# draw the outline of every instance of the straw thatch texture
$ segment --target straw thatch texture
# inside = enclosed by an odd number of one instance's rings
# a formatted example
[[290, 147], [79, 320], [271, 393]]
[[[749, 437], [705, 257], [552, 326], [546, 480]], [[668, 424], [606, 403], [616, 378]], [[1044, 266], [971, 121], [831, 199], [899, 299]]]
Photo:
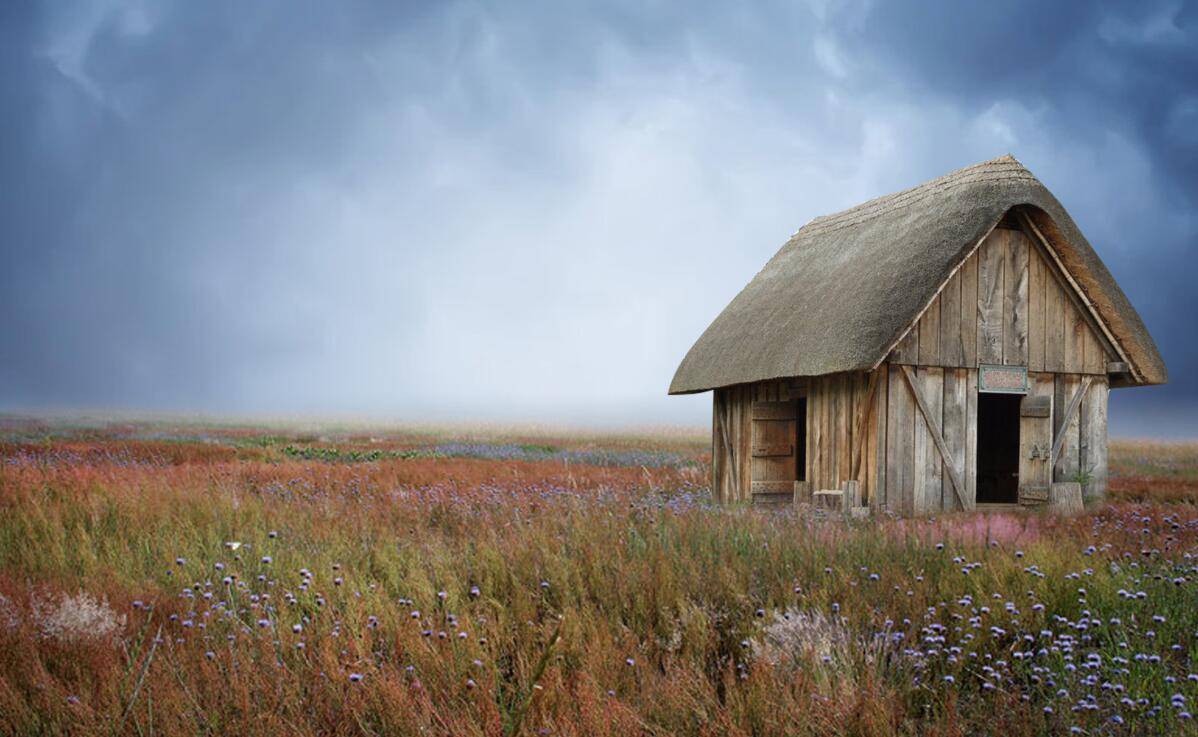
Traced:
[[1083, 235], [1055, 197], [1016, 158], [1006, 156], [948, 174], [936, 180], [810, 222], [795, 234], [720, 314], [685, 356], [669, 388], [672, 394], [691, 393], [748, 382], [867, 369], [880, 362], [952, 272], [1011, 207], [1021, 206], [1044, 234], [1133, 363], [1144, 384], [1163, 383], [1168, 377], [1162, 360], [1141, 319]]

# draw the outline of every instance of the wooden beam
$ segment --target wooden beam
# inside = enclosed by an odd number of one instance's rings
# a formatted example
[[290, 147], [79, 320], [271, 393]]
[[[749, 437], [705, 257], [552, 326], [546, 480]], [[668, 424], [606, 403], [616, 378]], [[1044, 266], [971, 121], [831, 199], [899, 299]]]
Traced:
[[752, 420], [796, 420], [797, 408], [793, 401], [776, 401], [758, 400], [752, 402], [751, 415]]
[[934, 442], [940, 454], [950, 478], [962, 509], [969, 509], [970, 505], [966, 501], [963, 484], [953, 462], [952, 456], [943, 438], [939, 420], [933, 417], [929, 409], [928, 404], [917, 386], [912, 370], [909, 366], [901, 365], [900, 367], [906, 380], [907, 386], [914, 397]]
[[755, 481], [751, 482], [752, 495], [773, 494], [780, 494], [793, 495], [794, 481]]
[[856, 449], [850, 471], [850, 478], [854, 480], [858, 479], [860, 469], [866, 444], [861, 436], [867, 422], [873, 411], [873, 400], [877, 389], [878, 377], [878, 371], [872, 371], [870, 375], [868, 384], [862, 407], [859, 408], [853, 427], [853, 440], [856, 444]]
[[1054, 469], [1057, 458], [1066, 436], [1065, 429], [1072, 420], [1093, 380], [1092, 376], [1087, 375], [1082, 378], [1080, 387], [1071, 399], [1057, 425], [1060, 429], [1054, 442], [1051, 450], [1049, 467]]
[[1111, 374], [1126, 373], [1129, 371], [1129, 367], [1127, 363], [1121, 361], [1117, 362], [1112, 361], [1107, 363], [1106, 368], [1106, 373]]

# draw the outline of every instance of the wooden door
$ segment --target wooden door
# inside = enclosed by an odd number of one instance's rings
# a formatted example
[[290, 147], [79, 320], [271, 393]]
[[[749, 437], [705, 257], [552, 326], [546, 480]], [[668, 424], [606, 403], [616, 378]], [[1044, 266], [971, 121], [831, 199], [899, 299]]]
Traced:
[[800, 399], [785, 401], [754, 401], [752, 407], [751, 468], [752, 478], [752, 499], [755, 504], [790, 504], [793, 499], [795, 481], [800, 478], [798, 467], [801, 406], [805, 401]]
[[1052, 421], [1052, 395], [1048, 393], [1037, 393], [1032, 392], [1022, 398], [1020, 410], [1019, 467], [1019, 503], [1027, 505], [1042, 504], [1048, 502], [1051, 479]]

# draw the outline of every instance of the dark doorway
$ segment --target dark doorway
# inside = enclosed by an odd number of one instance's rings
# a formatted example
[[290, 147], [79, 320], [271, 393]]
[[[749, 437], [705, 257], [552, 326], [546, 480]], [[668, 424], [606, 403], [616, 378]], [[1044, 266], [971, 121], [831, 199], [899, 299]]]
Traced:
[[977, 440], [977, 503], [1018, 503], [1019, 442], [1019, 412], [1022, 395], [981, 393], [978, 397]]
[[806, 396], [798, 399], [796, 430], [795, 457], [796, 467], [795, 478], [800, 481], [806, 480], [806, 445], [807, 423], [807, 401]]

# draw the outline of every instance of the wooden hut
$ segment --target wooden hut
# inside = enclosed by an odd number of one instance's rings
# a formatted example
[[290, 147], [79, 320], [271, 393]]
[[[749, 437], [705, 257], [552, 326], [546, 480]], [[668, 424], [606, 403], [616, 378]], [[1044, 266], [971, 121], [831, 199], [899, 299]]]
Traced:
[[839, 496], [833, 503], [910, 515], [1002, 505], [1037, 505], [1080, 485], [1087, 498], [1102, 498], [1107, 480], [1107, 389], [1165, 383], [1167, 370], [1142, 321], [1084, 236], [1054, 196], [1017, 159], [1007, 156], [960, 170], [924, 184], [810, 222], [792, 237], [710, 325], [681, 362], [670, 388], [671, 395], [713, 390], [712, 484], [715, 497], [723, 502], [805, 502]]

